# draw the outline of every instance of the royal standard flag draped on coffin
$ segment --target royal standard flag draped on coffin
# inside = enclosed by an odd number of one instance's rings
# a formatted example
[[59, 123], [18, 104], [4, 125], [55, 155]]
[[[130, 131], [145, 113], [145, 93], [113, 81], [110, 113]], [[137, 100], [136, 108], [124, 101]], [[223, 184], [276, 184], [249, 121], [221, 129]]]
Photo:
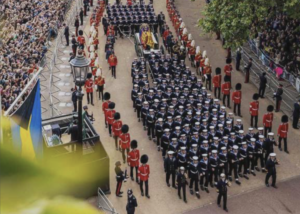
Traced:
[[31, 159], [38, 159], [42, 157], [43, 151], [42, 125], [41, 110], [40, 87], [40, 81], [38, 80], [29, 95], [20, 107], [11, 115], [10, 114], [11, 136], [12, 144], [15, 150], [19, 152], [21, 156]]

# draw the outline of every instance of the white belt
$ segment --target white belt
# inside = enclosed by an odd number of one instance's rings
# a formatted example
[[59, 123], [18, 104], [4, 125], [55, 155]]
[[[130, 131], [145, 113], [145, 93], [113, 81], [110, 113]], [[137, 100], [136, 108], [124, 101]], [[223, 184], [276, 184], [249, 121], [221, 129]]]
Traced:
[[131, 159], [131, 161], [135, 161], [139, 159], [137, 158], [135, 159]]
[[121, 130], [121, 128], [119, 129], [115, 129], [119, 131], [120, 130]]
[[254, 110], [259, 110], [257, 109], [251, 109]]
[[186, 163], [186, 161], [183, 161], [179, 160], [180, 163]]
[[270, 120], [266, 120], [266, 122], [273, 122]]
[[286, 131], [280, 131], [283, 132], [288, 132]]
[[235, 99], [239, 99], [241, 97], [234, 97]]
[[141, 173], [142, 176], [147, 176], [149, 174], [143, 174]]
[[195, 172], [191, 171], [191, 173], [196, 174], [199, 172]]
[[115, 118], [109, 117], [107, 118], [109, 119], [113, 119]]

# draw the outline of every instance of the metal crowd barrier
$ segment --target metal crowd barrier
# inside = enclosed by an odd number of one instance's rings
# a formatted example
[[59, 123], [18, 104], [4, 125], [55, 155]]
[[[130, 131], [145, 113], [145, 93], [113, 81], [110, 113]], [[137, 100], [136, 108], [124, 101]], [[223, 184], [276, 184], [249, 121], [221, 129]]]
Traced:
[[98, 188], [98, 208], [105, 212], [106, 213], [114, 214], [118, 214], [114, 207], [113, 207], [111, 203], [108, 199], [104, 193], [101, 189], [102, 188]]

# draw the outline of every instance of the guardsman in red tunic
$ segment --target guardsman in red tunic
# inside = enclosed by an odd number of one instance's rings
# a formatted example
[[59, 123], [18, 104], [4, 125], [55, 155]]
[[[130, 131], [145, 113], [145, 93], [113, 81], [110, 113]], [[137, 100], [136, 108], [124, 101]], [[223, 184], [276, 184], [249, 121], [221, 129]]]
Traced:
[[115, 104], [116, 103], [113, 102], [109, 103], [107, 111], [106, 109], [105, 117], [108, 125], [109, 131], [110, 136], [112, 136], [112, 127], [114, 120], [114, 114], [117, 112], [113, 109], [115, 108]]
[[192, 34], [188, 34], [188, 40], [186, 44], [186, 52], [189, 52], [190, 47], [191, 49], [192, 38]]
[[194, 62], [196, 51], [195, 45], [195, 41], [193, 40], [191, 43], [191, 47], [190, 47], [188, 52], [191, 63], [191, 67], [195, 67]]
[[224, 106], [226, 106], [225, 101], [227, 97], [227, 107], [230, 108], [230, 92], [231, 88], [230, 87], [230, 83], [228, 79], [229, 78], [225, 78], [225, 82], [222, 84], [221, 88], [223, 96], [223, 102]]
[[284, 150], [288, 155], [289, 153], [289, 152], [287, 148], [287, 135], [289, 126], [288, 121], [288, 117], [287, 115], [283, 115], [281, 119], [281, 123], [278, 128], [278, 133], [277, 133], [279, 138], [279, 142], [278, 147], [281, 152], [282, 150], [281, 145], [282, 139], [284, 142]]
[[221, 83], [222, 79], [221, 72], [221, 68], [217, 67], [215, 70], [216, 74], [213, 78], [213, 80], [214, 94], [216, 98], [220, 99]]
[[200, 75], [202, 76], [202, 80], [204, 81], [204, 77], [205, 73], [204, 69], [205, 65], [205, 60], [207, 56], [207, 54], [205, 53], [207, 53], [205, 49], [202, 54], [202, 58], [201, 58], [199, 66], [200, 66], [199, 71], [200, 69]]
[[91, 101], [91, 105], [93, 105], [94, 107], [93, 100], [93, 87], [94, 83], [92, 79], [91, 80], [92, 76], [92, 73], [88, 73], [87, 78], [87, 80], [85, 82], [85, 87], [87, 95], [87, 101], [89, 105], [90, 103], [90, 99]]
[[119, 148], [120, 146], [119, 150], [122, 151], [123, 162], [125, 163], [126, 159], [125, 154], [125, 149], [126, 151], [127, 156], [128, 156], [130, 145], [130, 134], [128, 133], [129, 129], [128, 124], [127, 126], [126, 124], [122, 126], [120, 135], [119, 136], [120, 140], [119, 138]]
[[127, 160], [128, 164], [130, 167], [130, 176], [132, 181], [134, 181], [133, 172], [134, 167], [136, 171], [136, 182], [139, 183], [138, 175], [138, 171], [140, 156], [139, 150], [137, 148], [137, 142], [136, 140], [132, 140], [130, 145], [132, 150], [128, 153]]
[[112, 25], [108, 26], [108, 27], [106, 35], [111, 35], [109, 34], [115, 35], [115, 31], [113, 26]]
[[232, 70], [232, 66], [231, 64], [232, 60], [231, 59], [227, 59], [226, 62], [226, 66], [225, 64], [224, 69], [225, 77], [227, 77], [231, 85], [231, 73], [233, 69]]
[[186, 47], [186, 44], [188, 40], [188, 32], [186, 28], [184, 28], [183, 31], [181, 39], [181, 43]]
[[200, 50], [200, 46], [197, 46], [196, 49], [196, 53], [194, 63], [196, 67], [196, 72], [199, 76], [200, 74], [199, 68], [200, 66], [200, 60], [202, 59], [202, 55]]
[[112, 126], [112, 133], [115, 140], [116, 151], [117, 149], [118, 151], [118, 139], [121, 133], [122, 123], [122, 121], [120, 119], [120, 113], [118, 112], [117, 111], [114, 115], [114, 120]]
[[241, 114], [241, 104], [242, 94], [241, 90], [242, 86], [240, 83], [237, 83], [235, 89], [236, 89], [232, 94], [232, 100], [234, 104], [234, 114], [237, 115], [236, 112], [236, 108], [238, 108], [238, 116], [242, 117]]
[[145, 155], [142, 155], [140, 160], [142, 165], [138, 168], [138, 176], [140, 181], [140, 185], [141, 195], [144, 196], [144, 192], [143, 185], [145, 182], [145, 194], [147, 198], [150, 198], [149, 193], [148, 186], [148, 182], [150, 171], [150, 166], [147, 164], [148, 160], [148, 156], [144, 154]]
[[109, 104], [111, 103], [110, 98], [110, 93], [106, 92], [104, 95], [103, 100], [104, 98], [105, 102], [103, 102], [102, 106], [102, 110], [105, 117], [105, 125], [107, 129], [107, 126], [106, 113], [109, 108]]
[[266, 138], [268, 136], [266, 135], [270, 132], [272, 132], [272, 128], [273, 116], [274, 107], [273, 105], [269, 105], [267, 108], [267, 110], [268, 112], [264, 114], [263, 118], [264, 132]]
[[83, 31], [81, 30], [79, 30], [79, 36], [77, 38], [77, 42], [79, 43], [79, 47], [83, 50], [84, 50], [85, 41], [85, 37], [83, 35]]
[[112, 54], [109, 56], [108, 61], [110, 68], [112, 72], [112, 76], [116, 79], [116, 67], [118, 63], [118, 61], [116, 56], [113, 51]]
[[[255, 93], [253, 96], [253, 100], [250, 104], [250, 109], [249, 109], [251, 117], [251, 127], [253, 127], [257, 128], [258, 118], [259, 107], [259, 103], [258, 98], [259, 100], [259, 94]], [[255, 120], [255, 121], [253, 124], [253, 120]], [[252, 125], [254, 124], [254, 126]]]

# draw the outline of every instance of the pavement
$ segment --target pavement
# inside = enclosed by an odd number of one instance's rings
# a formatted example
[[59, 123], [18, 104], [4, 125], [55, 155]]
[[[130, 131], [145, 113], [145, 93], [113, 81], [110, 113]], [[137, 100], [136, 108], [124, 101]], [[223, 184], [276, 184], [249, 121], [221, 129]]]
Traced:
[[[116, 111], [120, 113], [123, 124], [128, 124], [130, 128], [131, 139], [136, 139], [141, 154], [148, 154], [150, 167], [150, 176], [149, 185], [151, 200], [141, 196], [139, 186], [134, 182], [130, 180], [123, 184], [122, 190], [125, 196], [121, 198], [116, 197], [114, 192], [116, 184], [114, 168], [116, 161], [122, 161], [122, 157], [120, 152], [115, 150], [114, 139], [109, 136], [108, 131], [104, 125], [104, 116], [101, 109], [102, 101], [96, 98], [99, 96], [94, 93], [94, 106], [89, 105], [89, 112], [94, 114], [95, 119], [94, 126], [100, 136], [102, 142], [110, 158], [110, 174], [111, 194], [107, 196], [115, 209], [119, 213], [126, 213], [126, 206], [127, 200], [126, 193], [127, 189], [131, 188], [138, 201], [138, 206], [135, 213], [144, 214], [153, 214], [162, 213], [166, 214], [183, 213], [219, 213], [219, 208], [214, 204], [217, 196], [215, 189], [210, 189], [211, 193], [200, 191], [201, 199], [199, 200], [187, 192], [187, 204], [178, 199], [177, 191], [172, 188], [166, 187], [165, 178], [161, 153], [156, 151], [156, 146], [153, 142], [148, 140], [147, 135], [142, 126], [138, 121], [135, 113], [132, 107], [132, 102], [130, 96], [132, 85], [130, 72], [132, 60], [136, 57], [135, 50], [132, 38], [117, 39], [115, 46], [115, 53], [118, 58], [117, 75], [115, 80], [109, 71], [109, 67], [105, 59], [104, 46], [106, 39], [103, 32], [102, 25], [99, 28], [99, 39], [100, 43], [98, 52], [100, 63], [102, 67], [106, 82], [105, 91], [110, 92], [112, 101], [116, 103]], [[297, 204], [297, 194], [299, 194], [299, 179], [290, 180], [300, 175], [300, 161], [299, 132], [291, 129], [289, 133], [288, 143], [290, 155], [280, 152], [275, 148], [281, 164], [277, 168], [278, 190], [269, 189], [264, 186], [264, 174], [260, 173], [255, 177], [251, 177], [248, 181], [241, 179], [242, 185], [238, 186], [234, 184], [229, 188], [229, 202], [228, 206], [230, 212], [243, 213], [249, 213], [254, 210], [258, 213], [264, 213], [270, 211], [273, 204], [276, 204], [276, 212], [281, 213], [285, 212], [278, 212], [286, 206], [291, 212], [299, 210], [299, 204]], [[219, 67], [223, 68], [225, 64], [226, 51], [222, 47], [220, 41], [215, 40], [214, 36], [203, 35], [200, 29], [195, 26], [200, 15], [201, 10], [205, 4], [205, 0], [201, 0], [193, 2], [185, 0], [177, 0], [176, 4], [187, 27], [188, 31], [192, 33], [197, 45], [201, 45], [201, 51], [206, 50], [213, 68]], [[253, 93], [257, 92], [256, 87], [250, 84], [243, 84], [243, 96], [242, 109], [244, 128], [248, 130], [250, 118], [248, 110]], [[157, 15], [161, 10], [165, 14], [168, 24], [172, 28], [166, 9], [166, 2], [162, 0], [155, 0], [154, 7]], [[270, 102], [265, 99], [260, 101], [259, 125], [262, 125], [262, 116]], [[240, 73], [235, 71], [233, 74], [233, 85], [244, 80], [244, 76]], [[275, 113], [273, 132], [278, 127], [282, 114], [280, 113]], [[267, 201], [270, 208], [259, 209], [262, 205], [262, 201]], [[92, 204], [97, 206], [97, 197], [87, 199]], [[252, 205], [247, 205], [247, 212], [244, 211], [245, 203], [250, 201]], [[291, 187], [297, 185], [298, 192]], [[283, 200], [282, 205], [278, 204], [278, 200]], [[82, 100], [86, 105], [86, 95]], [[66, 102], [70, 102], [69, 98], [65, 98]], [[86, 25], [85, 32], [89, 29]], [[70, 113], [72, 108], [67, 108]]]

